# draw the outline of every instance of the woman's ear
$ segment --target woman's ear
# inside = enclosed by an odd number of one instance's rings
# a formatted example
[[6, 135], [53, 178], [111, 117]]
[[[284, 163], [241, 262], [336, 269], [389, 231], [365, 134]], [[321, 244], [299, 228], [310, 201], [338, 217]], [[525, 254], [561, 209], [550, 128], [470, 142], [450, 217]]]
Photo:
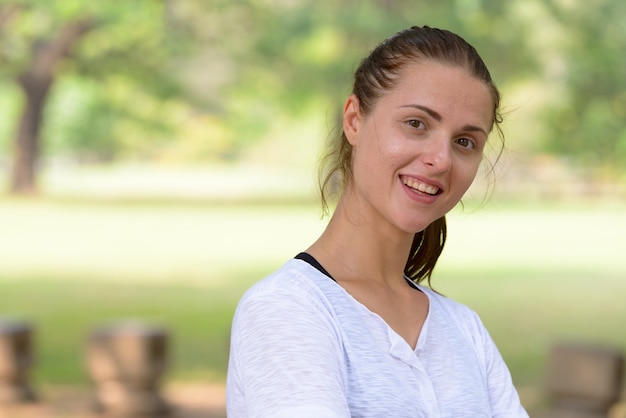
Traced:
[[355, 145], [361, 119], [359, 107], [359, 100], [355, 94], [351, 94], [347, 99], [343, 111], [343, 127], [344, 133], [348, 141], [351, 145]]

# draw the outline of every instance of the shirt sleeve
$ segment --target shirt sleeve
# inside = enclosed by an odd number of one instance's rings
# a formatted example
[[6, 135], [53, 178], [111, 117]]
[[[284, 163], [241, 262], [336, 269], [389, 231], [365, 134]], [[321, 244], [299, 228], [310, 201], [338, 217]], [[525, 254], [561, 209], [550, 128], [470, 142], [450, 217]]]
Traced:
[[521, 404], [518, 393], [513, 384], [509, 370], [493, 340], [479, 318], [478, 315], [474, 314], [479, 327], [481, 338], [481, 344], [484, 350], [485, 356], [487, 385], [492, 412], [492, 417], [497, 418], [528, 418], [528, 414]]
[[274, 288], [255, 293], [242, 299], [237, 309], [233, 323], [231, 338], [231, 349], [227, 382], [227, 405], [229, 418], [295, 417], [320, 417], [337, 418], [350, 416], [346, 398], [345, 362], [340, 338], [331, 320], [331, 314], [322, 301], [298, 288], [278, 289]]

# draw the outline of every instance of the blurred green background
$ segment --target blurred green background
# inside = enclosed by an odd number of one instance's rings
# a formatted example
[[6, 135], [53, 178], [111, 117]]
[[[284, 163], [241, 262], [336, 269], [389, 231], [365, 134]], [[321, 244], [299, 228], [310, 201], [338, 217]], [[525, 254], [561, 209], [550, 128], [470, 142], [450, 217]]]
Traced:
[[472, 43], [483, 56], [503, 94], [507, 148], [494, 173], [481, 173], [463, 205], [450, 214], [449, 242], [433, 279], [434, 287], [478, 311], [497, 342], [527, 403], [541, 386], [545, 355], [552, 343], [565, 339], [626, 347], [625, 321], [626, 267], [623, 252], [626, 229], [626, 54], [626, 2], [619, 0], [441, 0], [380, 0], [358, 1], [303, 0], [29, 1], [0, 1], [0, 315], [27, 319], [36, 326], [37, 364], [32, 377], [41, 385], [87, 384], [82, 358], [85, 337], [94, 326], [123, 318], [138, 318], [167, 326], [174, 338], [170, 378], [174, 380], [224, 382], [229, 329], [235, 303], [247, 287], [311, 243], [324, 227], [315, 189], [315, 167], [326, 138], [332, 135], [357, 62], [383, 38], [413, 24], [452, 29]]

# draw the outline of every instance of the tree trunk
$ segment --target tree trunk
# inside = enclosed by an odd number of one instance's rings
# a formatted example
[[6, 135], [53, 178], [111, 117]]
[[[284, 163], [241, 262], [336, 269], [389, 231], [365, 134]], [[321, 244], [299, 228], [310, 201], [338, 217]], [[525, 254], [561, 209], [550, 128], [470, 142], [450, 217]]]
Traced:
[[43, 113], [50, 88], [54, 81], [59, 62], [68, 55], [81, 37], [95, 26], [96, 22], [90, 18], [70, 22], [51, 40], [34, 45], [31, 63], [28, 69], [19, 76], [17, 80], [24, 94], [25, 102], [15, 139], [14, 157], [10, 191], [14, 194], [28, 195], [36, 193], [37, 164], [40, 156], [40, 130], [43, 119]]
[[35, 77], [31, 74], [22, 74], [18, 81], [24, 93], [25, 101], [15, 140], [14, 159], [10, 193], [25, 195], [36, 193], [37, 164], [40, 154], [40, 144], [39, 137], [45, 103], [53, 81], [53, 77]]

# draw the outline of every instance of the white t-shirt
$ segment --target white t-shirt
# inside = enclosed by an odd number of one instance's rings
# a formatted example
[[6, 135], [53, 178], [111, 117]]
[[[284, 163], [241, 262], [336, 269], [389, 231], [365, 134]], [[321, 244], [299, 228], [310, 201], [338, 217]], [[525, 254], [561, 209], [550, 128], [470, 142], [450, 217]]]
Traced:
[[422, 286], [416, 286], [430, 298], [429, 311], [415, 350], [377, 315], [356, 300], [339, 285], [305, 261], [293, 259], [248, 290], [239, 303], [233, 322], [227, 384], [227, 409], [229, 418], [257, 417], [288, 418], [381, 417], [500, 417], [507, 418], [528, 417], [513, 386], [509, 372], [492, 340], [476, 314], [465, 306], [448, 299]]

